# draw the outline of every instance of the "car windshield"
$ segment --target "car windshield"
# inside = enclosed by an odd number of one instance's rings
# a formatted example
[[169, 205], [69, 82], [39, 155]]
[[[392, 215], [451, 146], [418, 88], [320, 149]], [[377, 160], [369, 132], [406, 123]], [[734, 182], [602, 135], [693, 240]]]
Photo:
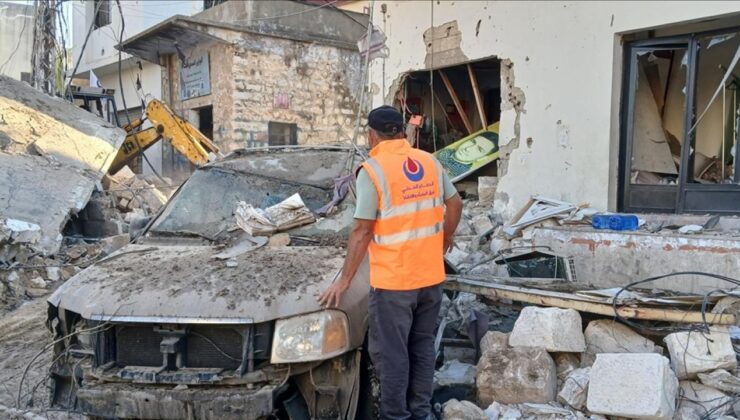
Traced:
[[[348, 173], [348, 159], [353, 155], [346, 150], [315, 149], [311, 150], [279, 150], [255, 152], [245, 152], [217, 163], [196, 170], [171, 200], [150, 229], [149, 233], [193, 235], [212, 239], [235, 226], [234, 211], [241, 200], [262, 209], [278, 203], [298, 192], [308, 208], [315, 211], [332, 200], [335, 179]], [[334, 231], [347, 228], [352, 218], [341, 217], [340, 225], [336, 226], [338, 220], [332, 220]], [[340, 206], [339, 215], [346, 214], [348, 202]], [[334, 216], [328, 219], [338, 219]]]

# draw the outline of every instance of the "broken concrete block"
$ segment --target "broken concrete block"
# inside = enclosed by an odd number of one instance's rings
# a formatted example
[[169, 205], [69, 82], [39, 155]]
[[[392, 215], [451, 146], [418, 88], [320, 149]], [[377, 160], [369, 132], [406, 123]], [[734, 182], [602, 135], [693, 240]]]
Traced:
[[455, 231], [454, 235], [457, 236], [470, 236], [474, 235], [474, 233], [469, 223], [465, 218], [461, 218], [461, 219]]
[[562, 403], [570, 406], [577, 410], [581, 410], [585, 409], [587, 397], [590, 374], [590, 368], [580, 368], [572, 371], [565, 378], [561, 389], [558, 394], [558, 401]]
[[488, 216], [484, 214], [480, 214], [473, 217], [471, 221], [473, 229], [477, 235], [483, 235], [492, 231], [495, 227]]
[[488, 420], [488, 418], [482, 410], [470, 401], [459, 401], [456, 399], [451, 399], [444, 404], [442, 411], [442, 418], [445, 420]]
[[47, 287], [47, 282], [41, 277], [34, 277], [29, 280], [29, 284], [34, 288], [43, 289]]
[[476, 374], [476, 369], [474, 365], [453, 360], [444, 364], [434, 375], [434, 388], [433, 397], [435, 401], [444, 402], [452, 399], [465, 400], [469, 400], [474, 398], [474, 390]]
[[498, 177], [479, 176], [478, 180], [478, 184], [477, 188], [479, 203], [484, 204], [492, 204], [494, 200], [495, 193], [497, 188], [498, 181]]
[[592, 366], [597, 353], [651, 353], [655, 352], [655, 344], [650, 340], [641, 336], [628, 327], [618, 322], [611, 320], [601, 319], [590, 322], [586, 328], [584, 334], [586, 345], [586, 351], [582, 354], [581, 361], [581, 367]]
[[462, 264], [468, 259], [469, 255], [468, 253], [462, 250], [459, 246], [455, 245], [445, 254], [444, 258], [451, 266], [457, 270], [459, 270], [462, 268]]
[[455, 385], [474, 386], [476, 374], [476, 366], [454, 360], [444, 364], [434, 375], [435, 386], [448, 386]]
[[570, 373], [580, 367], [580, 355], [573, 353], [553, 353], [552, 356], [556, 364], [557, 376], [560, 381], [564, 380]]
[[668, 420], [673, 417], [675, 402], [678, 392], [678, 381], [670, 366], [669, 360], [657, 354], [639, 354], [625, 353], [619, 354], [603, 353], [598, 355], [591, 369], [587, 402], [587, 407], [590, 412], [631, 418]]
[[740, 395], [740, 378], [725, 370], [720, 369], [709, 373], [699, 373], [697, 375], [702, 384], [732, 394]]
[[479, 346], [481, 355], [489, 352], [493, 353], [497, 353], [502, 351], [509, 347], [508, 343], [509, 339], [509, 334], [497, 331], [487, 331], [480, 341]]
[[669, 352], [673, 369], [679, 379], [694, 378], [697, 373], [723, 369], [734, 370], [737, 366], [736, 355], [730, 337], [728, 327], [710, 327], [710, 333], [694, 331], [688, 331], [669, 334], [664, 340]]
[[731, 398], [722, 392], [713, 388], [696, 382], [686, 381], [681, 381], [679, 384], [681, 395], [679, 402], [679, 406], [675, 418], [683, 420], [698, 420], [708, 418], [718, 418], [732, 411]]
[[125, 166], [112, 175], [106, 175], [103, 179], [103, 187], [110, 190], [112, 183], [127, 185], [129, 181], [136, 177], [136, 174], [127, 166]]
[[509, 345], [513, 347], [540, 347], [552, 352], [583, 352], [586, 346], [582, 330], [580, 313], [572, 309], [544, 308], [529, 306], [522, 310], [516, 322], [509, 338]]
[[515, 406], [510, 406], [501, 404], [497, 402], [493, 402], [484, 412], [488, 418], [488, 420], [518, 420], [522, 418], [522, 412]]
[[478, 362], [476, 382], [478, 402], [485, 407], [496, 401], [507, 404], [528, 402], [537, 403], [545, 403], [555, 399], [557, 391], [557, 380], [555, 363], [546, 350], [541, 348], [523, 347], [513, 348], [509, 347], [497, 352], [488, 351], [483, 354]]
[[46, 278], [51, 281], [56, 281], [60, 280], [61, 276], [61, 271], [60, 267], [56, 267], [50, 266], [46, 268], [46, 274], [47, 274]]
[[129, 234], [122, 234], [104, 238], [99, 242], [102, 247], [102, 253], [105, 255], [109, 255], [120, 249], [127, 245], [130, 241]]

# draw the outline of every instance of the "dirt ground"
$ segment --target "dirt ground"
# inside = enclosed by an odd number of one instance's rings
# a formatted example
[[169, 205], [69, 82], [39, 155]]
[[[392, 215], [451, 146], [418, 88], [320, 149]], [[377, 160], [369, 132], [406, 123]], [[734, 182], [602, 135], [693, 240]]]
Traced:
[[48, 367], [51, 361], [52, 350], [50, 348], [34, 361], [24, 378], [21, 398], [23, 410], [17, 409], [18, 387], [26, 367], [35, 355], [42, 351], [52, 340], [52, 335], [45, 326], [47, 305], [45, 296], [27, 302], [15, 310], [4, 315], [0, 320], [0, 419], [80, 419], [78, 415], [61, 412], [47, 411], [49, 400], [49, 392], [47, 386]]

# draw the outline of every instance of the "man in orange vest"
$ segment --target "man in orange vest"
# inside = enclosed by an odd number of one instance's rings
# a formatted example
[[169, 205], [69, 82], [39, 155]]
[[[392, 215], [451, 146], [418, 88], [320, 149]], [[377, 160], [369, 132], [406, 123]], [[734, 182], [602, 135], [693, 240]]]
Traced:
[[381, 393], [380, 411], [382, 419], [431, 419], [431, 401], [435, 360], [434, 333], [442, 296], [442, 283], [445, 278], [443, 255], [452, 245], [453, 234], [461, 217], [462, 201], [442, 166], [431, 154], [411, 147], [405, 138], [403, 116], [391, 106], [381, 106], [368, 114], [370, 156], [363, 164], [357, 175], [357, 200], [353, 226], [341, 278], [327, 289], [318, 299], [322, 305], [337, 306], [365, 256], [369, 253], [371, 290], [369, 300], [369, 352], [379, 377]]

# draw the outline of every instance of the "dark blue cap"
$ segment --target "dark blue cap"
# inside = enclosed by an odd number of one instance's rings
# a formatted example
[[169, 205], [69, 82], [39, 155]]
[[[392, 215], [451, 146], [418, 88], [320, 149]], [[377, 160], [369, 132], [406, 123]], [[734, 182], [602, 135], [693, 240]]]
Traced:
[[368, 115], [368, 123], [369, 127], [379, 132], [386, 134], [395, 134], [402, 131], [404, 123], [402, 114], [392, 106], [384, 105], [372, 110]]

